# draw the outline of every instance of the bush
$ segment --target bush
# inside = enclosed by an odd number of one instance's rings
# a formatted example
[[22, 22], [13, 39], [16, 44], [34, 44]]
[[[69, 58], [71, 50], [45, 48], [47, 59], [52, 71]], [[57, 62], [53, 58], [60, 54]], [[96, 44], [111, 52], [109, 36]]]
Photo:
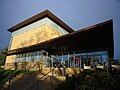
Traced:
[[[56, 89], [57, 90], [75, 90], [75, 88], [79, 88], [83, 90], [83, 89], [88, 90], [90, 90], [94, 88], [94, 89], [98, 89], [107, 90], [105, 89], [110, 90], [119, 90], [120, 86], [120, 78], [119, 74], [115, 75], [112, 74], [103, 69], [97, 69], [95, 70], [84, 70], [78, 74], [71, 77], [66, 76], [68, 77], [66, 77], [66, 81], [63, 83], [59, 85], [58, 86]], [[61, 89], [60, 87], [61, 85]]]

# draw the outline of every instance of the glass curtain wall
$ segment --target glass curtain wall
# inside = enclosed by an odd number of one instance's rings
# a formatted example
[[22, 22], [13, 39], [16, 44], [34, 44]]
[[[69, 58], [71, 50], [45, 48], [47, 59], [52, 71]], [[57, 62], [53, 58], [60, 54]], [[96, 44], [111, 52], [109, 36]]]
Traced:
[[68, 52], [68, 55], [61, 55], [57, 56], [59, 55], [54, 56], [53, 63], [54, 66], [60, 65], [62, 68], [62, 64], [63, 65], [67, 67], [73, 67], [80, 68], [84, 66], [88, 66], [91, 65], [91, 60], [94, 60], [97, 64], [102, 65], [103, 65], [106, 60], [108, 60], [108, 55], [107, 51], [99, 51], [101, 52], [96, 52], [84, 53], [70, 54], [70, 56]]
[[95, 62], [100, 65], [101, 65], [108, 60], [108, 55], [107, 51], [94, 52], [88, 53], [80, 53], [74, 54], [76, 53], [72, 54], [69, 54], [69, 53], [66, 55], [62, 54], [58, 56], [59, 55], [54, 55], [48, 56], [48, 53], [44, 51], [35, 51], [37, 52], [32, 52], [21, 54], [16, 55], [16, 62], [22, 62], [27, 61], [25, 62], [34, 61], [43, 61], [46, 66], [49, 67], [52, 65], [52, 66], [57, 67], [71, 67], [80, 68], [84, 66], [89, 66], [91, 64], [91, 60], [97, 61]]
[[16, 60], [14, 61], [18, 62], [22, 62], [27, 61], [25, 62], [32, 61], [37, 61], [41, 60], [43, 55], [42, 52], [43, 51], [37, 51], [35, 52], [31, 52], [27, 53], [19, 54], [16, 55]]

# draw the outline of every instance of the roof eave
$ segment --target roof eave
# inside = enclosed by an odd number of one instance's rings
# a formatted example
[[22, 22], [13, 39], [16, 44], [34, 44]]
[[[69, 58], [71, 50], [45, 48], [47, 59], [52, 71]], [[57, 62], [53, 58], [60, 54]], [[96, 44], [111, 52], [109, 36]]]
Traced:
[[46, 10], [42, 12], [26, 20], [25, 20], [22, 22], [8, 29], [9, 32], [13, 32], [21, 28], [33, 23], [44, 18], [44, 17], [48, 17], [49, 18], [57, 24], [63, 28], [70, 33], [73, 32], [74, 32], [74, 30], [66, 24], [56, 16], [49, 11], [50, 10]]

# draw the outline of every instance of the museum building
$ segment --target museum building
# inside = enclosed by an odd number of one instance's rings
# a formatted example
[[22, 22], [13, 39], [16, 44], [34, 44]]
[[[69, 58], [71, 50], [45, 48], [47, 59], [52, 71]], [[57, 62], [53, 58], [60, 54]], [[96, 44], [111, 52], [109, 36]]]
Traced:
[[78, 30], [74, 30], [66, 24], [56, 16], [48, 10], [46, 10], [42, 12], [28, 19], [27, 19], [20, 23], [8, 29], [8, 31], [12, 33], [11, 37], [7, 54], [5, 65], [5, 69], [15, 68], [14, 65], [17, 61], [17, 63], [26, 62], [33, 62], [31, 63], [38, 62], [42, 62], [45, 66], [46, 67], [50, 66], [51, 59], [52, 61], [52, 66], [55, 66], [56, 61], [57, 62], [61, 63], [65, 63], [67, 67], [77, 67], [81, 68], [82, 65], [89, 65], [90, 63], [91, 57], [92, 59], [96, 59], [99, 64], [103, 64], [107, 59], [113, 58], [114, 54], [113, 24], [112, 20], [108, 20], [101, 23], [97, 24]]

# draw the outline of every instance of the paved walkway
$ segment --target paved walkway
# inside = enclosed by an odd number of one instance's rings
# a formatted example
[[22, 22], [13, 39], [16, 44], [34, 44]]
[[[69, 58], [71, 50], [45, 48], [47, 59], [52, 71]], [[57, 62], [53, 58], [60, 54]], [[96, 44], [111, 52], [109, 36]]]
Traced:
[[[26, 90], [25, 88], [27, 87], [37, 80], [37, 78], [36, 80], [37, 75], [35, 72], [34, 74], [31, 74], [28, 79], [27, 76], [28, 75], [25, 75], [12, 83], [12, 85], [11, 85], [9, 90]], [[29, 88], [27, 90], [54, 90], [56, 86], [58, 83], [59, 82], [54, 79], [52, 79], [53, 83], [52, 81], [51, 83], [51, 77], [46, 75], [47, 76], [43, 76], [45, 77], [43, 78], [40, 80], [39, 80], [38, 84], [36, 83]], [[3, 90], [8, 90], [8, 88], [4, 89], [0, 89]], [[40, 77], [41, 75], [41, 77], [44, 75], [39, 74]]]

